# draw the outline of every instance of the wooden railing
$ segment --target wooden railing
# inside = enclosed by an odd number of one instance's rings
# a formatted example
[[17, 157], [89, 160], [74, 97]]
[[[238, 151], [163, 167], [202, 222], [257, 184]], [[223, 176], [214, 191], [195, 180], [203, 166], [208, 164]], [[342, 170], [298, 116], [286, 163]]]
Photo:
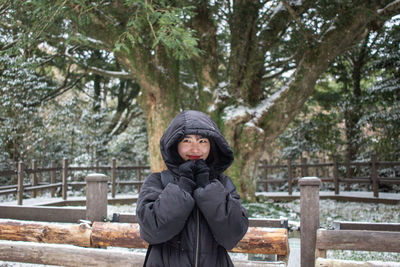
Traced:
[[391, 264], [383, 265], [363, 265], [359, 262], [352, 262], [352, 264], [345, 264], [341, 265], [333, 263], [325, 264], [326, 250], [349, 250], [366, 251], [395, 252], [400, 253], [400, 224], [396, 223], [384, 223], [334, 222], [335, 230], [321, 229], [319, 220], [320, 216], [319, 195], [321, 180], [315, 177], [306, 177], [299, 180], [300, 190], [300, 212], [301, 216], [300, 221], [301, 267], [328, 266], [400, 266]]
[[[149, 166], [141, 164], [141, 162], [137, 160], [136, 165], [128, 166], [117, 166], [116, 159], [112, 159], [110, 166], [100, 166], [98, 160], [95, 166], [81, 167], [83, 166], [70, 166], [68, 159], [62, 159], [62, 166], [56, 166], [55, 161], [52, 161], [50, 167], [38, 168], [35, 160], [32, 161], [31, 168], [27, 167], [23, 162], [19, 162], [17, 170], [4, 170], [0, 171], [0, 176], [8, 176], [15, 181], [16, 179], [16, 184], [4, 186], [0, 186], [0, 195], [13, 194], [17, 194], [17, 201], [19, 205], [22, 205], [24, 192], [31, 192], [31, 196], [35, 198], [38, 192], [43, 190], [50, 189], [52, 197], [55, 197], [56, 190], [61, 187], [61, 195], [64, 200], [67, 200], [68, 190], [69, 187], [83, 187], [87, 184], [83, 181], [72, 181], [71, 178], [73, 172], [81, 171], [110, 172], [110, 176], [111, 194], [114, 199], [116, 195], [117, 186], [137, 186], [139, 191], [144, 179], [144, 172], [150, 169]], [[135, 178], [128, 181], [118, 179], [117, 172], [124, 170], [130, 170], [136, 172]], [[38, 177], [45, 173], [49, 173], [49, 179], [40, 181]], [[30, 182], [26, 183], [27, 177], [31, 176]]]
[[[299, 164], [293, 160], [289, 160], [284, 164], [277, 164], [271, 165], [264, 161], [259, 164], [260, 174], [256, 184], [263, 185], [263, 191], [268, 191], [268, 186], [272, 184], [277, 184], [288, 183], [288, 194], [292, 196], [293, 187], [301, 177], [314, 176], [319, 177], [322, 183], [333, 183], [335, 194], [340, 194], [340, 183], [346, 183], [346, 190], [350, 190], [350, 185], [355, 183], [362, 184], [370, 184], [374, 197], [379, 197], [379, 185], [400, 185], [399, 168], [396, 171], [396, 167], [400, 167], [400, 162], [377, 161], [376, 155], [372, 154], [369, 161], [361, 162], [352, 162], [348, 160], [341, 162], [335, 157], [332, 162], [322, 163], [308, 163], [306, 158], [302, 158]], [[382, 168], [391, 168], [393, 171], [393, 175], [389, 177], [379, 175]], [[278, 171], [283, 172], [287, 179], [273, 177], [273, 173]], [[360, 171], [361, 167], [365, 170]]]
[[[108, 176], [101, 174], [93, 174], [86, 177], [87, 194], [86, 199], [86, 207], [73, 212], [70, 208], [62, 208], [7, 206], [0, 206], [0, 218], [6, 218], [0, 220], [0, 240], [7, 240], [7, 242], [0, 242], [0, 260], [11, 261], [22, 261], [26, 262], [68, 266], [81, 266], [83, 261], [90, 256], [78, 254], [84, 250], [74, 252], [74, 261], [65, 259], [65, 254], [71, 251], [53, 244], [69, 244], [86, 247], [111, 247], [143, 248], [147, 247], [146, 242], [140, 238], [138, 223], [131, 221], [123, 221], [121, 216], [117, 222], [104, 222], [107, 217], [107, 210], [108, 198], [107, 189]], [[278, 256], [278, 260], [287, 263], [289, 255], [288, 229], [280, 227], [288, 224], [277, 220], [256, 220], [250, 219], [251, 224], [246, 234], [243, 238], [231, 252], [254, 254], [273, 254]], [[24, 241], [44, 243], [54, 243], [50, 246], [41, 246], [37, 244], [36, 250], [42, 253], [29, 253], [33, 245], [25, 243], [21, 245], [12, 241]], [[73, 222], [80, 220], [81, 224], [61, 224], [52, 222], [68, 222], [62, 213], [68, 211], [74, 214]], [[260, 266], [252, 262], [244, 261], [234, 266]], [[29, 221], [15, 221], [16, 210], [28, 212], [20, 215], [19, 219], [24, 219]], [[125, 266], [125, 262], [119, 263], [125, 259], [117, 256], [118, 262], [108, 266]], [[32, 217], [26, 215], [36, 213], [36, 222], [32, 221]], [[144, 256], [137, 260], [138, 266], [143, 264]], [[91, 265], [97, 265], [92, 262], [101, 254], [90, 258]], [[130, 219], [136, 220], [135, 215], [129, 215]], [[55, 216], [47, 216], [49, 212]], [[263, 266], [270, 266], [265, 264], [259, 263]], [[21, 252], [25, 257], [20, 257]]]

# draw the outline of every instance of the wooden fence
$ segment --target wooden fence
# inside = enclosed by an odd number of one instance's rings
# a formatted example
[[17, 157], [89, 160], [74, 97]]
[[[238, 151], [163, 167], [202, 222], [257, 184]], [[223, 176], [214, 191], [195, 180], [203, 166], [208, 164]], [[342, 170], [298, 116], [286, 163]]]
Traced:
[[[320, 229], [319, 220], [319, 193], [321, 180], [315, 177], [306, 177], [299, 180], [300, 192], [300, 227], [301, 250], [300, 260], [303, 267], [326, 266], [337, 266], [331, 259], [329, 265], [324, 258], [327, 250], [355, 250], [400, 252], [400, 223], [383, 223], [334, 222], [334, 230], [328, 230]], [[86, 209], [80, 209], [73, 212], [68, 208], [40, 207], [0, 206], [0, 218], [33, 220], [28, 214], [35, 214], [35, 216], [41, 216], [40, 220], [59, 221], [66, 222], [64, 214], [68, 211], [75, 214], [74, 218], [71, 222], [75, 222], [79, 219], [86, 218], [86, 220], [95, 221], [99, 218], [107, 218], [107, 209], [103, 209], [107, 204], [107, 196], [106, 191], [108, 179], [104, 179], [104, 175], [99, 175], [103, 177], [86, 177], [87, 186], [93, 188], [87, 192], [93, 192], [87, 195], [88, 198], [103, 196], [100, 201], [86, 201]], [[0, 242], [0, 250], [4, 250], [4, 255], [0, 255], [0, 259], [5, 260], [15, 259], [19, 262], [26, 258], [21, 257], [35, 246], [28, 244], [29, 248], [21, 248], [13, 247], [16, 243], [6, 243], [3, 247]], [[270, 244], [277, 244], [282, 242], [271, 241], [258, 243], [263, 247], [262, 253], [276, 253], [281, 256], [281, 260], [287, 261], [289, 250], [287, 242], [287, 232], [278, 235], [284, 238], [284, 251], [277, 252]], [[134, 223], [135, 215], [120, 216], [118, 222]], [[38, 263], [40, 253], [29, 256], [31, 261]], [[38, 236], [41, 241], [47, 232], [43, 226]], [[262, 220], [264, 225], [276, 224], [278, 220]], [[257, 234], [252, 241], [261, 239], [267, 240]], [[353, 262], [351, 266], [372, 266], [370, 265], [357, 265]], [[375, 266], [400, 266], [398, 265], [371, 265]], [[23, 234], [19, 237], [26, 238], [28, 234]], [[282, 221], [276, 226], [281, 228]], [[247, 244], [250, 240], [242, 240]], [[103, 222], [102, 225], [112, 225]], [[40, 248], [41, 253], [46, 248]], [[252, 227], [259, 227], [253, 223]], [[259, 219], [256, 224], [262, 223]], [[69, 252], [63, 251], [62, 255]], [[4, 227], [9, 226], [5, 222]], [[14, 221], [10, 224], [15, 226]], [[51, 212], [54, 215], [48, 216]], [[97, 185], [102, 182], [102, 186]], [[30, 213], [26, 211], [32, 209]], [[316, 256], [319, 257], [316, 262]], [[250, 222], [252, 225], [253, 218]], [[129, 218], [129, 221], [124, 221]]]
[[[51, 166], [42, 168], [37, 167], [36, 161], [32, 160], [31, 168], [27, 167], [23, 162], [18, 163], [18, 167], [17, 170], [6, 170], [0, 171], [0, 176], [10, 176], [17, 183], [13, 185], [0, 186], [0, 195], [13, 194], [17, 195], [18, 204], [22, 205], [24, 192], [31, 192], [33, 198], [35, 198], [38, 192], [43, 190], [50, 189], [52, 197], [55, 197], [56, 190], [61, 187], [61, 195], [64, 200], [67, 200], [68, 187], [83, 187], [87, 184], [83, 181], [72, 181], [69, 178], [72, 172], [81, 171], [110, 172], [111, 195], [115, 199], [117, 186], [137, 186], [139, 191], [144, 179], [144, 172], [150, 169], [150, 166], [144, 165], [138, 160], [134, 166], [117, 166], [116, 159], [112, 159], [110, 166], [100, 166], [98, 160], [95, 166], [85, 167], [80, 167], [70, 166], [68, 159], [62, 159], [62, 166], [56, 166], [55, 160], [51, 162]], [[127, 181], [117, 180], [117, 171], [130, 170], [136, 171], [136, 179]], [[42, 181], [39, 181], [38, 176], [48, 172], [50, 178], [46, 182]], [[31, 177], [29, 183], [24, 182], [26, 176]]]
[[[288, 194], [292, 196], [293, 188], [297, 183], [300, 177], [315, 176], [320, 178], [323, 183], [333, 183], [335, 194], [339, 194], [340, 188], [339, 184], [346, 184], [348, 190], [351, 184], [370, 184], [374, 197], [379, 197], [379, 187], [383, 185], [400, 185], [399, 168], [400, 162], [377, 161], [376, 155], [372, 154], [369, 161], [361, 162], [352, 162], [348, 159], [342, 162], [334, 158], [332, 162], [324, 163], [308, 163], [306, 158], [302, 158], [299, 163], [289, 160], [284, 164], [269, 165], [266, 161], [262, 162], [259, 168], [261, 169], [261, 178], [257, 179], [257, 184], [262, 185], [264, 191], [268, 191], [268, 186], [272, 184], [277, 184], [288, 183]], [[144, 172], [150, 169], [150, 167], [142, 164], [139, 160], [134, 166], [117, 166], [117, 159], [112, 159], [109, 166], [101, 166], [97, 160], [95, 166], [85, 167], [80, 167], [70, 166], [68, 159], [63, 159], [61, 166], [57, 166], [53, 160], [50, 167], [39, 168], [34, 159], [31, 163], [31, 168], [20, 162], [16, 170], [4, 170], [0, 171], [0, 176], [8, 176], [15, 181], [15, 184], [6, 186], [0, 186], [0, 195], [13, 194], [17, 194], [18, 204], [22, 205], [23, 197], [24, 192], [31, 192], [32, 197], [36, 197], [37, 192], [44, 190], [51, 190], [51, 196], [54, 197], [57, 189], [61, 189], [61, 195], [64, 200], [67, 199], [68, 187], [82, 187], [86, 184], [81, 181], [73, 181], [68, 178], [73, 172], [82, 171], [109, 172], [111, 179], [111, 196], [115, 198], [117, 186], [135, 186], [139, 189], [143, 182]], [[136, 180], [131, 177], [128, 182], [117, 178], [117, 172], [125, 170], [136, 171]], [[380, 171], [384, 168], [390, 168], [394, 174], [390, 176], [382, 176]], [[38, 176], [48, 172], [49, 177], [48, 181], [39, 181]], [[272, 176], [274, 172], [284, 173], [285, 178], [277, 178]], [[23, 181], [30, 176], [30, 182], [26, 183]]]
[[[108, 176], [101, 174], [93, 174], [86, 177], [87, 194], [86, 198], [86, 208], [75, 212], [75, 219], [79, 218], [81, 224], [55, 224], [54, 221], [61, 222], [58, 218], [66, 208], [53, 208], [49, 210], [45, 207], [0, 206], [0, 218], [5, 218], [4, 220], [0, 219], [0, 240], [26, 241], [31, 242], [66, 244], [88, 247], [109, 247], [144, 248], [148, 246], [140, 237], [138, 224], [134, 222], [105, 222], [103, 218], [107, 218], [107, 208], [108, 201], [107, 188]], [[232, 251], [237, 253], [260, 254], [276, 254], [279, 260], [287, 263], [290, 251], [288, 241], [288, 229], [280, 228], [284, 224], [275, 220], [251, 220], [249, 229], [244, 237]], [[80, 257], [86, 258], [87, 254], [81, 255], [68, 265], [64, 254], [70, 251], [58, 250], [56, 246], [48, 247], [37, 247], [37, 253], [29, 254], [29, 252], [34, 245], [25, 243], [21, 248], [17, 243], [9, 242], [4, 244], [0, 243], [0, 260], [10, 260], [69, 266], [78, 266], [81, 261]], [[33, 209], [41, 222], [30, 221], [32, 218], [25, 213], [23, 219], [28, 221], [15, 221], [15, 211]], [[239, 266], [257, 266], [250, 262], [242, 262]], [[47, 216], [49, 211], [54, 214], [58, 212], [56, 216]], [[43, 256], [46, 250], [51, 256]], [[30, 256], [22, 258], [22, 254]], [[52, 222], [42, 222], [48, 219]], [[265, 262], [262, 266], [269, 266]], [[66, 223], [64, 216], [62, 221]], [[131, 219], [136, 216], [130, 215]]]
[[327, 250], [349, 250], [364, 251], [395, 252], [400, 253], [400, 224], [396, 223], [380, 223], [334, 222], [334, 230], [321, 229], [319, 223], [320, 214], [319, 201], [319, 192], [321, 180], [315, 177], [306, 177], [299, 180], [300, 190], [300, 212], [301, 216], [300, 220], [301, 258], [301, 267], [307, 267], [322, 266], [326, 267], [343, 266], [393, 266], [400, 267], [400, 263], [388, 263], [381, 265], [376, 265], [368, 263], [356, 262], [354, 261], [347, 264], [340, 265], [337, 260], [325, 260]]
[[[308, 163], [306, 158], [302, 158], [299, 164], [292, 160], [287, 160], [286, 164], [280, 164], [270, 165], [265, 160], [259, 165], [260, 173], [260, 177], [257, 181], [258, 184], [263, 186], [263, 191], [268, 191], [268, 185], [273, 184], [279, 184], [288, 183], [288, 194], [292, 196], [293, 187], [301, 177], [314, 176], [320, 178], [321, 182], [326, 183], [333, 183], [335, 194], [339, 194], [340, 190], [339, 183], [346, 183], [346, 190], [349, 190], [351, 184], [370, 184], [374, 197], [379, 197], [379, 185], [400, 185], [400, 168], [395, 169], [400, 166], [400, 162], [378, 161], [375, 154], [372, 154], [369, 161], [361, 162], [352, 162], [348, 159], [341, 163], [335, 156], [332, 162], [322, 163]], [[384, 168], [390, 168], [392, 172], [391, 176], [384, 176], [379, 173]], [[273, 177], [273, 172], [282, 172], [287, 179]]]

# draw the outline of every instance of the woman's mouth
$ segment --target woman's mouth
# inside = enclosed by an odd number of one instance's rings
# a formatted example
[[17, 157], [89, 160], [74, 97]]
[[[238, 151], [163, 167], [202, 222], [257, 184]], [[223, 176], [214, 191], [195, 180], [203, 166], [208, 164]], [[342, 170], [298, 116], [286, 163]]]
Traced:
[[201, 158], [201, 156], [192, 155], [188, 155], [189, 160], [197, 160]]

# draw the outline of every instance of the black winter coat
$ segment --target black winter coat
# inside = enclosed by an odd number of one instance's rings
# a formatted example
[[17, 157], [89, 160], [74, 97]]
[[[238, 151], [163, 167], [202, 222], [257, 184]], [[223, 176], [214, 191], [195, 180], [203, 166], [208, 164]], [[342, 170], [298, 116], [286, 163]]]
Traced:
[[[141, 237], [150, 244], [145, 266], [158, 267], [164, 266], [179, 267], [193, 266], [206, 267], [233, 266], [227, 251], [231, 249], [240, 241], [247, 231], [248, 225], [248, 214], [242, 205], [234, 185], [229, 177], [223, 174], [224, 170], [230, 166], [233, 160], [233, 152], [213, 121], [203, 113], [196, 111], [184, 111], [176, 116], [164, 134], [160, 143], [162, 156], [169, 170], [159, 173], [154, 173], [147, 177], [140, 191], [136, 212], [140, 228]], [[210, 169], [210, 183], [203, 188], [199, 187], [194, 190], [192, 194], [187, 191], [180, 181], [178, 170], [179, 165], [183, 163], [177, 151], [177, 144], [184, 136], [190, 134], [201, 135], [210, 139], [212, 144], [210, 154], [207, 162]]]

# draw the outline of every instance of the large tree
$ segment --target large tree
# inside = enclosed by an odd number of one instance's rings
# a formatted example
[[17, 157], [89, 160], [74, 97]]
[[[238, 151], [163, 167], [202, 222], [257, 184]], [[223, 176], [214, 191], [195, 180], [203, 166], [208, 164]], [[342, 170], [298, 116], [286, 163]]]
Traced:
[[[239, 0], [228, 1], [182, 0], [168, 1], [164, 0], [66, 1], [55, 1], [31, 0], [0, 4], [0, 10], [13, 10], [8, 14], [14, 18], [14, 24], [2, 25], [22, 31], [15, 31], [14, 41], [25, 40], [26, 51], [41, 44], [53, 49], [56, 56], [71, 64], [78, 73], [83, 70], [103, 76], [111, 76], [134, 80], [140, 86], [139, 103], [146, 117], [152, 171], [162, 170], [163, 166], [159, 150], [159, 139], [172, 118], [182, 109], [197, 109], [208, 113], [217, 123], [233, 147], [236, 161], [229, 171], [242, 193], [250, 194], [253, 189], [252, 170], [264, 147], [278, 136], [299, 111], [314, 89], [317, 80], [334, 59], [364, 40], [368, 32], [379, 30], [384, 22], [400, 12], [399, 0], [365, 1], [330, 1], [326, 0], [308, 1], [273, 0], [269, 1]], [[103, 51], [111, 56], [103, 58], [104, 66], [113, 66], [112, 71], [93, 66], [87, 53], [77, 53], [82, 50], [89, 51]]]

